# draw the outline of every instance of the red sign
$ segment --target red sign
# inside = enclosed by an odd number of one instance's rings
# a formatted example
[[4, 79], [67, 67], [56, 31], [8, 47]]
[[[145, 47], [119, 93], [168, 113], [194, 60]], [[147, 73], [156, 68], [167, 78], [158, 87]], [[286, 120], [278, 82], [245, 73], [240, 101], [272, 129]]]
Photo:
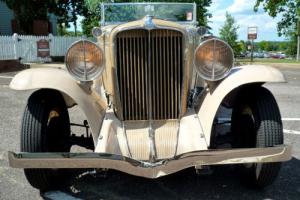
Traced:
[[248, 34], [248, 40], [253, 40], [257, 39], [257, 34]]
[[50, 48], [49, 41], [45, 40], [46, 39], [42, 39], [38, 41], [37, 42], [37, 56], [43, 58], [50, 57]]

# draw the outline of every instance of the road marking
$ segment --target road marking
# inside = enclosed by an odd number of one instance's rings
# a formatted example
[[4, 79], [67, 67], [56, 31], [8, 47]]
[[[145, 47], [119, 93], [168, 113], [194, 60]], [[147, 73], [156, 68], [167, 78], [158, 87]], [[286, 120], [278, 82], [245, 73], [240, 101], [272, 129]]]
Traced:
[[[282, 118], [282, 121], [300, 121], [300, 118]], [[232, 119], [230, 118], [218, 118], [219, 121], [229, 121]]]
[[70, 195], [60, 191], [49, 191], [51, 192], [47, 192], [43, 194], [43, 196], [49, 198], [47, 199], [56, 200], [62, 200], [60, 199], [67, 200], [82, 200], [82, 199], [74, 197]]
[[282, 118], [283, 121], [300, 121], [300, 118]]
[[10, 76], [0, 76], [0, 78], [7, 79], [12, 79], [14, 77]]
[[300, 135], [300, 131], [293, 130], [283, 129], [283, 132], [287, 134], [293, 134]]

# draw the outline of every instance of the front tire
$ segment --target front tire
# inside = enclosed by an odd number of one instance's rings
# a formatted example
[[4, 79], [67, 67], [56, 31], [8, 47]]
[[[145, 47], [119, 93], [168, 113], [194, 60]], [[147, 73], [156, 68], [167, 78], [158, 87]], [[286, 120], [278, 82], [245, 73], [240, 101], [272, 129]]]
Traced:
[[[238, 96], [237, 101], [233, 109], [232, 118], [232, 131], [234, 135], [234, 148], [270, 147], [283, 144], [283, 130], [280, 112], [276, 101], [270, 91], [262, 87], [258, 87], [250, 89]], [[240, 166], [240, 175], [243, 182], [253, 187], [260, 188], [266, 187], [274, 182], [281, 168], [281, 163], [277, 162], [278, 163], [261, 163], [247, 164]]]
[[[24, 113], [23, 118], [21, 132], [21, 152], [70, 152], [71, 145], [68, 143], [70, 134], [70, 127], [68, 111], [61, 93], [51, 90], [41, 90], [32, 94], [28, 100]], [[66, 182], [68, 178], [69, 171], [61, 169], [24, 169], [25, 176], [30, 184], [34, 187], [42, 191], [48, 191], [46, 190], [56, 189]]]

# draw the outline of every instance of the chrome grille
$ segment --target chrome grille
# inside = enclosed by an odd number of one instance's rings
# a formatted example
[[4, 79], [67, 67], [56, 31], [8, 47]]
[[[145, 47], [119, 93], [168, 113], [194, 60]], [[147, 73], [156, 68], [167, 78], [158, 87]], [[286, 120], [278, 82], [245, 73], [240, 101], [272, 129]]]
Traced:
[[141, 29], [128, 30], [118, 33], [116, 39], [116, 48], [117, 56], [116, 60], [118, 81], [122, 111], [121, 115], [124, 120], [143, 120], [176, 119], [179, 117], [181, 104], [181, 88], [183, 72], [183, 38], [182, 33], [174, 30], [156, 29], [150, 31]]

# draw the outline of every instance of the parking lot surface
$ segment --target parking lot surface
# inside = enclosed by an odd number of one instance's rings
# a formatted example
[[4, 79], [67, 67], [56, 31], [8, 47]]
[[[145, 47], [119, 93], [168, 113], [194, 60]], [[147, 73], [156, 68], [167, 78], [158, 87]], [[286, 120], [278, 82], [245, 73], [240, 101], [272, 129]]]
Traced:
[[[284, 124], [285, 140], [285, 144], [293, 144], [293, 159], [283, 165], [280, 175], [274, 184], [263, 190], [258, 190], [250, 189], [241, 184], [231, 166], [214, 168], [214, 173], [210, 175], [197, 175], [194, 169], [190, 169], [165, 177], [153, 180], [136, 177], [114, 171], [102, 172], [91, 174], [87, 173], [82, 175], [74, 180], [71, 187], [65, 188], [60, 191], [53, 191], [42, 194], [28, 184], [21, 169], [13, 169], [8, 167], [7, 156], [7, 151], [19, 151], [20, 128], [22, 113], [27, 99], [31, 91], [21, 92], [10, 90], [8, 86], [10, 79], [15, 73], [0, 73], [0, 108], [1, 112], [0, 119], [0, 200], [20, 199], [24, 200], [39, 199], [142, 199], [237, 199], [300, 199], [300, 68], [292, 67], [293, 68], [284, 67], [280, 69], [287, 78], [288, 83], [266, 85], [274, 94], [279, 104]], [[79, 114], [75, 108], [70, 111], [77, 114], [72, 117], [72, 121], [80, 123], [83, 116]]]

